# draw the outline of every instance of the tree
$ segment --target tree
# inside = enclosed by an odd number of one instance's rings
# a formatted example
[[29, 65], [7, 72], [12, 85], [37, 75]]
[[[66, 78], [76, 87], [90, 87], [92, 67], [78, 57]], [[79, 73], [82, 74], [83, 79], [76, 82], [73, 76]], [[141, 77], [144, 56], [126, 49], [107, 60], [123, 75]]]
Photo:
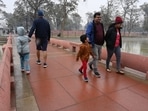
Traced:
[[112, 19], [113, 19], [116, 13], [117, 6], [116, 5], [116, 1], [112, 0], [111, 0], [107, 2], [107, 7], [103, 6], [101, 6], [101, 7], [102, 21], [104, 25], [105, 30], [107, 30], [109, 25], [112, 23]]
[[84, 26], [86, 30], [86, 28], [89, 22], [91, 22], [93, 19], [93, 13], [89, 12], [86, 13], [87, 21], [87, 22], [85, 26]]
[[60, 10], [64, 10], [61, 8], [63, 8], [61, 4], [60, 3], [50, 2], [49, 4], [49, 2], [45, 5], [48, 5], [44, 7], [46, 7], [46, 10], [47, 14], [46, 12], [47, 17], [46, 15], [47, 18], [50, 22], [51, 28], [55, 30], [61, 30], [61, 26], [63, 18], [63, 14], [64, 12]]
[[23, 13], [29, 14], [27, 13], [31, 14], [29, 15], [31, 18], [31, 20], [34, 20], [37, 16], [37, 11], [40, 9], [44, 9], [44, 7], [48, 2], [52, 2], [49, 0], [18, 0], [15, 2], [15, 6], [16, 6], [15, 10], [19, 10], [20, 5], [21, 5], [25, 12]]
[[[26, 30], [28, 31], [30, 26], [35, 18], [37, 17], [37, 11], [40, 9], [44, 9], [44, 7], [48, 2], [49, 4], [50, 0], [34, 0], [36, 1], [30, 0], [16, 0], [15, 5], [13, 16], [13, 18], [17, 19], [16, 24], [18, 25], [16, 26], [21, 25], [25, 26]], [[44, 10], [45, 12], [46, 14], [46, 10]]]
[[[5, 5], [3, 1], [1, 0], [0, 1], [0, 7], [6, 7], [5, 6]], [[0, 8], [0, 12], [3, 12], [1, 8]]]
[[30, 0], [18, 0], [15, 2], [15, 6], [14, 17], [18, 20], [17, 24], [19, 24], [21, 23], [26, 26], [27, 30], [29, 28], [28, 24], [32, 24], [31, 23], [37, 16], [37, 12], [39, 9], [44, 10], [45, 16], [50, 23], [52, 29], [64, 30], [66, 24], [66, 20], [71, 13], [75, 11], [77, 4], [78, 6], [77, 1], [79, 0], [58, 0], [59, 2], [51, 0], [34, 0], [36, 1]]
[[125, 35], [125, 31], [128, 31], [129, 35], [133, 27], [138, 20], [138, 16], [139, 8], [138, 10], [136, 3], [139, 1], [137, 0], [119, 0], [123, 11], [124, 26], [124, 30], [123, 28], [124, 32]]
[[59, 0], [60, 3], [62, 7], [62, 13], [63, 11], [62, 15], [61, 15], [63, 19], [62, 20], [61, 29], [60, 34], [61, 32], [61, 36], [63, 36], [63, 31], [65, 28], [65, 24], [68, 17], [68, 13], [69, 14], [74, 11], [75, 11], [78, 4], [78, 2], [77, 4], [78, 0]]
[[81, 28], [81, 20], [82, 22], [80, 15], [78, 13], [74, 13], [70, 16], [72, 17], [73, 29], [78, 30]]
[[144, 18], [143, 27], [145, 31], [148, 31], [148, 4], [147, 3], [143, 3], [145, 4], [141, 5], [141, 9], [143, 10], [144, 14]]
[[26, 11], [24, 5], [21, 5], [21, 2], [17, 2], [16, 0], [15, 5], [17, 5], [17, 6], [14, 11], [13, 15], [13, 19], [14, 17], [17, 21], [16, 20], [17, 24], [16, 22], [17, 26], [23, 25], [21, 26], [25, 26], [26, 16]]
[[138, 16], [139, 18], [139, 9], [135, 8], [134, 8], [132, 9], [127, 13], [128, 17], [126, 21], [128, 22], [126, 22], [127, 24], [127, 31], [130, 36], [130, 34], [131, 32], [138, 22], [139, 20]]

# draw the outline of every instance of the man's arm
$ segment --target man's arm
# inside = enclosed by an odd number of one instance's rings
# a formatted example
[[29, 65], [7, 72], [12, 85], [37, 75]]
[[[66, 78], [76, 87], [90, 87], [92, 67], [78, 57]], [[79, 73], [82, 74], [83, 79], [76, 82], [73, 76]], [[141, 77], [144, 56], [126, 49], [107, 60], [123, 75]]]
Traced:
[[28, 35], [29, 37], [30, 38], [31, 38], [36, 28], [35, 21], [34, 21], [32, 26]]
[[50, 24], [49, 26], [48, 37], [48, 41], [50, 41], [51, 33]]
[[86, 34], [89, 40], [90, 43], [91, 41], [91, 25], [89, 23], [86, 30]]

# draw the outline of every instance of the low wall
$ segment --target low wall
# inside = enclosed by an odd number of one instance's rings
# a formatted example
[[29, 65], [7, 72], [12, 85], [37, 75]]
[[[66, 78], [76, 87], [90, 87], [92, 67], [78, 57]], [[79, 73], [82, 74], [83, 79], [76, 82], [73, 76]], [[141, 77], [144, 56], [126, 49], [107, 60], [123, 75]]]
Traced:
[[[68, 38], [73, 37], [78, 37], [86, 32], [83, 30], [77, 30], [75, 31], [63, 31], [63, 36]], [[52, 37], [61, 37], [60, 34], [61, 31], [57, 30], [52, 30], [51, 33]]]
[[[121, 65], [123, 68], [126, 67], [139, 71], [140, 71], [146, 74], [147, 80], [148, 78], [148, 57], [140, 55], [132, 54], [124, 52], [122, 52], [121, 57]], [[78, 52], [80, 43], [73, 42], [67, 41], [57, 39], [53, 39], [52, 37], [51, 42], [52, 43], [50, 44], [55, 45], [59, 47], [64, 47], [69, 49], [70, 51], [78, 53], [76, 52]], [[101, 59], [106, 60], [107, 56], [106, 48], [103, 47], [102, 50], [101, 55]], [[113, 65], [114, 68], [116, 65], [116, 59], [114, 54], [111, 60], [111, 61]]]
[[[63, 37], [69, 38], [74, 37], [80, 37], [81, 35], [86, 33], [86, 30], [75, 30], [71, 31], [69, 30], [66, 31], [67, 30], [63, 31]], [[122, 36], [127, 37], [148, 37], [148, 33], [136, 32], [130, 32], [130, 34], [127, 32], [123, 33], [125, 32], [121, 32]], [[58, 30], [52, 30], [51, 33], [52, 37], [60, 37], [60, 32], [62, 31]]]
[[2, 61], [0, 63], [0, 111], [10, 111], [11, 109], [10, 97], [11, 93], [10, 91], [11, 77], [11, 70], [12, 54], [12, 47], [11, 40], [11, 36], [9, 36], [6, 44], [2, 46], [3, 52]]
[[[122, 68], [126, 67], [136, 70], [142, 72], [146, 74], [148, 80], [148, 57], [146, 56], [139, 55], [135, 54], [125, 53], [127, 52], [122, 52], [121, 55], [121, 67], [124, 67]], [[101, 59], [102, 59], [106, 60], [107, 56], [106, 49], [104, 48], [102, 48]], [[111, 60], [111, 63], [112, 61], [114, 68], [116, 65], [116, 59], [114, 54]]]

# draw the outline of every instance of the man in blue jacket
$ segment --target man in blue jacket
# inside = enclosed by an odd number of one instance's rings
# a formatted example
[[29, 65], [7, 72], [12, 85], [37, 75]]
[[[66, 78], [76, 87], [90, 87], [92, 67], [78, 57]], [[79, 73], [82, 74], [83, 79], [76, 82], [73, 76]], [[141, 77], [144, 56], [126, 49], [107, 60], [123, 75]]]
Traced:
[[87, 36], [89, 40], [90, 45], [91, 43], [93, 54], [94, 52], [94, 57], [92, 61], [90, 63], [89, 61], [89, 66], [92, 71], [93, 69], [94, 74], [96, 77], [100, 77], [100, 75], [98, 71], [98, 60], [100, 57], [99, 58], [100, 54], [99, 54], [101, 51], [102, 46], [104, 43], [104, 27], [102, 23], [101, 22], [101, 14], [100, 12], [96, 12], [94, 15], [94, 17], [93, 21], [88, 24], [86, 31]]
[[47, 61], [46, 63], [47, 57], [47, 47], [48, 43], [50, 40], [51, 31], [49, 22], [43, 18], [44, 15], [42, 11], [40, 9], [38, 12], [38, 18], [33, 21], [33, 24], [31, 28], [28, 36], [31, 37], [35, 30], [36, 45], [37, 53], [37, 61], [36, 61], [39, 66], [41, 64], [40, 55], [40, 51], [43, 51], [43, 67], [46, 68], [47, 66]]

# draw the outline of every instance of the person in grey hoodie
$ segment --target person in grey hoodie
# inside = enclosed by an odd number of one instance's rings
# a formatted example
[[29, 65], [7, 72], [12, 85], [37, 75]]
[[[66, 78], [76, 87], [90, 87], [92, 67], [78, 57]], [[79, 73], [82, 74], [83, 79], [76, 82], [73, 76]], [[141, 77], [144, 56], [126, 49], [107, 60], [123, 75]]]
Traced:
[[24, 27], [17, 27], [17, 32], [18, 36], [16, 40], [17, 42], [17, 51], [20, 57], [21, 68], [22, 72], [26, 71], [26, 74], [30, 74], [30, 69], [29, 58], [30, 58], [29, 55], [30, 57], [29, 53], [30, 55], [29, 42], [31, 41], [29, 37], [25, 35], [25, 31]]

